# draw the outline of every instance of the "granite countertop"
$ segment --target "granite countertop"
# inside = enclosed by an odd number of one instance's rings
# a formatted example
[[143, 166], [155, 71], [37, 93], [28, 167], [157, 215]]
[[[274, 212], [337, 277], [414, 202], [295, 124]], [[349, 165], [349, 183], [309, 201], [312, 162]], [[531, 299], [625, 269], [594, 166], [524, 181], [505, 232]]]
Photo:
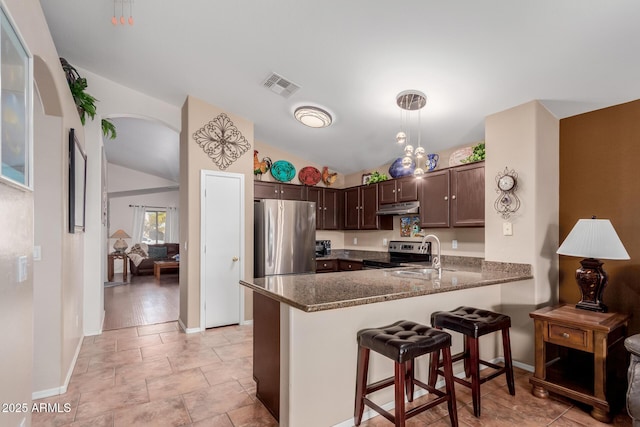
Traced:
[[416, 277], [411, 272], [425, 265], [408, 267], [314, 274], [286, 275], [255, 278], [251, 281], [240, 281], [241, 284], [257, 292], [306, 312], [311, 312], [341, 308], [457, 290], [523, 280], [532, 279], [531, 266], [527, 264], [513, 264], [482, 261], [479, 266], [457, 267], [445, 264], [441, 279], [437, 279], [437, 274]]

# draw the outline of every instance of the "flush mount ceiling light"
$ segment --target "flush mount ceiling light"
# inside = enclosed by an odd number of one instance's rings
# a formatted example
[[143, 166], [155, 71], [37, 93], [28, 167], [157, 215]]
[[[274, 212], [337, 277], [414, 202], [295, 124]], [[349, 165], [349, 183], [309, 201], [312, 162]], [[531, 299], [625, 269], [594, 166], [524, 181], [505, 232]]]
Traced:
[[300, 122], [305, 125], [314, 128], [319, 128], [328, 127], [332, 122], [332, 118], [330, 114], [326, 111], [317, 107], [311, 106], [303, 106], [296, 109], [294, 113], [295, 118]]

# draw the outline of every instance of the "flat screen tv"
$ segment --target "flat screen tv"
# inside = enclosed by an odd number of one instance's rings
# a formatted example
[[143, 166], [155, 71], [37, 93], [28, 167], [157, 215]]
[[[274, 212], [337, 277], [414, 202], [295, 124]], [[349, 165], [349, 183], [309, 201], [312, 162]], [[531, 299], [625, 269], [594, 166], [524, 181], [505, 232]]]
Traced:
[[69, 205], [68, 209], [69, 213], [69, 233], [85, 232], [86, 174], [86, 170], [87, 157], [80, 144], [75, 134], [75, 131], [72, 127], [69, 132]]

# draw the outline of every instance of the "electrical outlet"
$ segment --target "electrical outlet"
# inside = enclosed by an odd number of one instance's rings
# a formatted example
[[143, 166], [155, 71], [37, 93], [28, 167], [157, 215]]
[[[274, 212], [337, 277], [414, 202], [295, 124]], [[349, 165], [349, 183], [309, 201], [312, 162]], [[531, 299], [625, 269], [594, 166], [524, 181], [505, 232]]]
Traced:
[[383, 238], [382, 241], [382, 245], [386, 247], [388, 245], [388, 241], [387, 238]]
[[358, 242], [357, 237], [354, 237], [353, 240], [353, 244], [356, 245], [357, 245]]
[[41, 246], [34, 246], [33, 251], [33, 257], [34, 261], [40, 261], [41, 259]]
[[455, 238], [453, 241], [452, 239], [452, 249], [457, 249], [458, 247], [458, 242]]
[[512, 236], [513, 234], [512, 223], [508, 222], [504, 222], [503, 225], [503, 235], [506, 236]]

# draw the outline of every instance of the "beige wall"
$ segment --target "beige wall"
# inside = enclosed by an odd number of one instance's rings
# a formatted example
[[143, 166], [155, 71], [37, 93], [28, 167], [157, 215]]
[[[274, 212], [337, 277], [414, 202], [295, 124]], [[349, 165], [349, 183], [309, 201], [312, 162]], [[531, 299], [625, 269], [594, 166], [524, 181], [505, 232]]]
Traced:
[[[58, 55], [50, 35], [39, 2], [35, 0], [5, 0], [5, 9], [17, 28], [27, 48], [34, 57], [34, 75], [43, 104], [34, 106], [41, 110], [34, 121], [34, 148], [53, 155], [48, 156], [39, 151], [35, 155], [37, 167], [43, 166], [44, 175], [55, 182], [42, 186], [35, 182], [33, 192], [20, 190], [0, 182], [0, 226], [4, 231], [0, 252], [0, 295], [0, 338], [2, 342], [0, 376], [0, 402], [30, 402], [35, 387], [51, 387], [55, 393], [64, 387], [71, 371], [74, 358], [82, 338], [82, 287], [84, 270], [82, 266], [84, 238], [82, 234], [71, 235], [66, 232], [67, 204], [67, 163], [65, 154], [69, 127], [77, 128], [79, 141], [84, 147], [84, 133], [61, 67]], [[53, 364], [34, 371], [34, 328], [38, 326], [38, 334], [47, 334], [39, 328], [40, 321], [51, 321], [54, 335], [48, 340], [39, 342], [38, 352], [52, 353]], [[59, 202], [45, 208], [56, 210], [47, 220], [48, 233], [41, 232], [42, 213], [34, 211], [34, 200], [38, 198], [38, 210], [45, 199], [39, 192], [53, 191], [58, 193]], [[38, 295], [50, 299], [45, 317], [34, 323], [34, 289], [41, 289], [52, 282], [53, 295]], [[33, 268], [34, 221], [38, 221], [38, 242], [43, 248], [43, 255], [55, 253], [52, 264], [40, 264], [37, 271]], [[0, 420], [1, 425], [19, 425], [24, 417], [30, 425], [30, 415], [22, 413], [1, 413]], [[22, 283], [16, 283], [16, 268], [18, 256], [26, 256], [28, 260], [28, 279]], [[41, 114], [44, 105], [44, 114], [62, 117], [54, 125]], [[38, 378], [34, 378], [31, 372], [37, 372]]]
[[[62, 186], [61, 166], [67, 150], [60, 144], [53, 150], [47, 135], [62, 134], [60, 117], [45, 116], [38, 98], [34, 112], [35, 119], [34, 158], [34, 243], [41, 249], [41, 260], [34, 260], [33, 302], [34, 306], [33, 319], [34, 348], [33, 377], [33, 391], [38, 392], [54, 389], [63, 383], [63, 376], [61, 330], [62, 305], [50, 303], [59, 299], [63, 288], [62, 277], [62, 254], [58, 249], [64, 233], [66, 234], [63, 201], [67, 190]], [[51, 224], [59, 224], [53, 228]]]
[[[204, 152], [192, 137], [195, 132], [224, 111], [253, 148], [254, 141], [253, 123], [241, 117], [222, 110], [192, 96], [188, 96], [183, 106], [182, 115], [182, 130], [180, 136], [180, 208], [181, 264], [187, 267], [180, 269], [180, 320], [187, 329], [200, 328], [200, 246], [201, 170], [219, 171], [218, 167]], [[244, 277], [253, 277], [253, 149], [250, 149], [227, 168], [225, 172], [245, 174], [245, 232]], [[245, 291], [245, 317], [251, 318], [252, 310], [250, 292]]]
[[[557, 257], [554, 253], [558, 246], [558, 166], [559, 122], [538, 101], [533, 101], [487, 117], [485, 127], [487, 157], [485, 163], [486, 182], [485, 189], [485, 254], [486, 260], [532, 264], [534, 280], [519, 282], [513, 286], [504, 287], [502, 293], [503, 311], [512, 317], [511, 338], [514, 359], [524, 363], [533, 364], [533, 324], [527, 313], [543, 306], [557, 302]], [[518, 188], [516, 192], [521, 201], [521, 208], [508, 221], [513, 224], [513, 236], [502, 236], [503, 223], [507, 221], [497, 214], [493, 205], [498, 195], [495, 191], [495, 176], [506, 168], [515, 170], [518, 175]]]

